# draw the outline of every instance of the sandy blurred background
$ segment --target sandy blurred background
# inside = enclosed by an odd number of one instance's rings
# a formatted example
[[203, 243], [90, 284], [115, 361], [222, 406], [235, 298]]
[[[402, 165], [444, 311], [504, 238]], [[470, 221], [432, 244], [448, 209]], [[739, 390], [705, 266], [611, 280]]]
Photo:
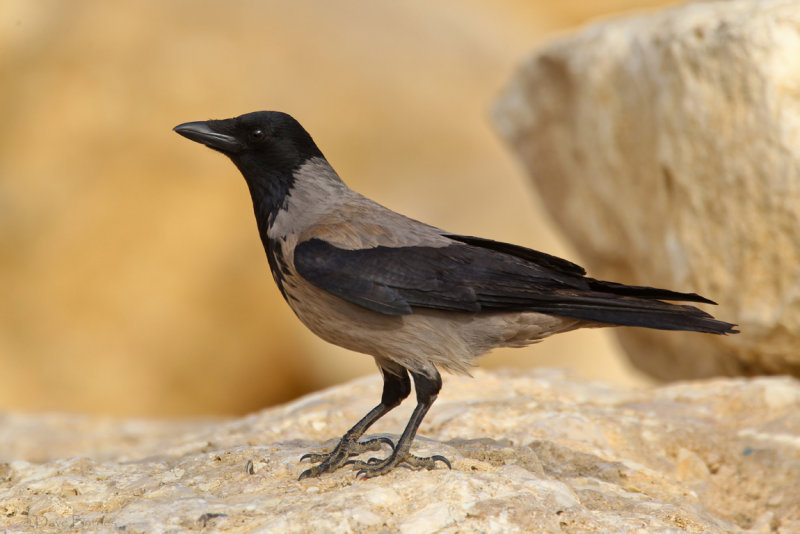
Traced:
[[[282, 300], [270, 277], [243, 179], [226, 158], [176, 136], [170, 128], [185, 121], [228, 117], [260, 109], [283, 110], [299, 118], [349, 185], [392, 208], [451, 231], [515, 242], [580, 261], [579, 255], [559, 240], [521, 169], [488, 122], [491, 103], [516, 66], [543, 39], [602, 15], [665, 3], [645, 0], [551, 1], [518, 0], [366, 1], [51, 1], [3, 0], [0, 4], [0, 368], [0, 410], [60, 410], [126, 415], [229, 414], [258, 409], [375, 369], [372, 358], [327, 345], [306, 331]], [[584, 376], [625, 383], [641, 381], [620, 358], [608, 332], [586, 331], [560, 336], [528, 349], [497, 352], [481, 361], [485, 367], [551, 365], [575, 367]]]

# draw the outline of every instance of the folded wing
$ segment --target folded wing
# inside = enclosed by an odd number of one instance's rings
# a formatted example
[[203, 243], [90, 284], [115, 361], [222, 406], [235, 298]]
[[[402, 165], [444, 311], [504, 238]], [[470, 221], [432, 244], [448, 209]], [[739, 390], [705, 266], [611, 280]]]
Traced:
[[301, 243], [295, 248], [294, 263], [298, 273], [312, 284], [349, 302], [385, 315], [404, 315], [414, 313], [414, 308], [421, 308], [478, 313], [531, 311], [613, 325], [638, 326], [669, 330], [688, 330], [721, 334], [735, 332], [734, 325], [716, 320], [709, 314], [694, 307], [663, 302], [659, 299], [713, 303], [697, 294], [605, 282], [586, 277], [582, 268], [568, 261], [533, 250], [499, 242], [466, 236], [447, 235], [454, 243], [448, 246], [377, 247], [353, 250], [341, 249], [317, 237]]

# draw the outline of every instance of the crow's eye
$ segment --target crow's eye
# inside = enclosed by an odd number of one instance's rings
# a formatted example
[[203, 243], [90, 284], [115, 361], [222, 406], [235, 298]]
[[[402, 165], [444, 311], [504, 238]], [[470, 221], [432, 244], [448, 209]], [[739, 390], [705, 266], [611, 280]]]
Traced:
[[259, 129], [255, 129], [250, 131], [249, 136], [250, 140], [255, 142], [259, 142], [263, 140], [266, 136], [266, 135], [263, 130]]

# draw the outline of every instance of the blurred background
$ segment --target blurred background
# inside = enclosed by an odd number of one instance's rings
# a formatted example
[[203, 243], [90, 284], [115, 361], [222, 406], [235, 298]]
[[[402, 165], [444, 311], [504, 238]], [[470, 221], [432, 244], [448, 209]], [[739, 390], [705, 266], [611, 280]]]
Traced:
[[[73, 411], [117, 415], [237, 414], [255, 410], [376, 370], [371, 358], [330, 346], [306, 331], [282, 300], [270, 276], [243, 179], [228, 160], [171, 132], [178, 123], [269, 109], [290, 112], [309, 130], [329, 160], [351, 187], [393, 209], [451, 231], [512, 242], [582, 261], [555, 233], [524, 173], [493, 131], [489, 118], [492, 102], [517, 65], [543, 40], [600, 16], [666, 4], [655, 0], [510, 0], [230, 1], [50, 1], [4, 0], [0, 5], [0, 390], [0, 410]], [[483, 367], [547, 365], [574, 368], [583, 376], [632, 385], [644, 382], [619, 355], [609, 332], [580, 330], [525, 349], [498, 351], [480, 361]]]

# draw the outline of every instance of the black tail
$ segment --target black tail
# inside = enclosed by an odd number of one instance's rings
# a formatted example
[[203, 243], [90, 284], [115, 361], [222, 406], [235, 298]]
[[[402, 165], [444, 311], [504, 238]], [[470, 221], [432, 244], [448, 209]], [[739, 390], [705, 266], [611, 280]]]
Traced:
[[[462, 285], [465, 279], [470, 281], [476, 290], [478, 302], [482, 310], [527, 310], [611, 325], [643, 327], [666, 330], [684, 330], [718, 334], [738, 333], [736, 325], [714, 319], [711, 315], [693, 306], [672, 304], [664, 301], [681, 301], [714, 304], [714, 302], [694, 293], [685, 293], [643, 286], [632, 286], [585, 277], [585, 270], [576, 264], [538, 251], [500, 242], [468, 236], [445, 234], [449, 238], [473, 247], [469, 264], [474, 267], [480, 265], [482, 269], [473, 271], [452, 270], [462, 276], [455, 281]], [[508, 256], [523, 260], [523, 264], [507, 261]], [[479, 254], [481, 250], [501, 254], [488, 256]]]
[[590, 278], [586, 278], [590, 288], [596, 291], [611, 293], [618, 296], [627, 296], [645, 299], [653, 299], [675, 301], [695, 302], [716, 305], [716, 302], [696, 294], [697, 293], [685, 293], [662, 289], [644, 286], [634, 286], [611, 282], [598, 280]]
[[718, 334], [738, 334], [737, 325], [718, 320], [709, 314], [693, 306], [672, 304], [658, 299], [696, 302], [716, 304], [710, 300], [693, 293], [683, 293], [648, 287], [633, 286], [588, 279], [591, 289], [598, 292], [596, 295], [574, 296], [548, 307], [547, 313], [583, 320], [621, 326], [635, 326], [665, 330], [682, 330]]

